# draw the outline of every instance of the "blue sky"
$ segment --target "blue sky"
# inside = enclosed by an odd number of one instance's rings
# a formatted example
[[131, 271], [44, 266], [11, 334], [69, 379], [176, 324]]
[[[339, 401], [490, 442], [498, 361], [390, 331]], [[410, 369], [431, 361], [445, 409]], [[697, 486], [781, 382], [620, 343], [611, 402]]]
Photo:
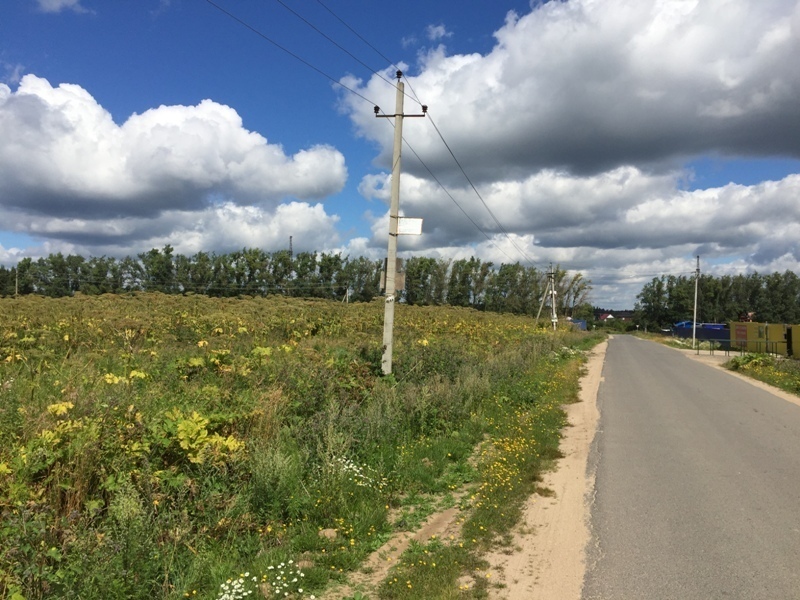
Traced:
[[405, 120], [401, 206], [406, 215], [425, 218], [422, 237], [401, 239], [402, 253], [451, 258], [475, 256], [498, 263], [518, 261], [543, 267], [553, 261], [594, 281], [593, 303], [611, 308], [630, 308], [641, 285], [656, 275], [692, 273], [696, 253], [713, 274], [800, 270], [800, 69], [800, 0], [617, 0], [406, 2], [395, 8], [364, 0], [42, 0], [4, 0], [0, 16], [0, 265], [56, 252], [123, 257], [168, 244], [183, 254], [257, 246], [271, 251], [286, 247], [291, 234], [295, 250], [325, 250], [379, 258], [385, 254], [392, 126], [387, 119], [374, 119], [372, 104], [393, 113], [392, 74], [399, 65], [406, 75], [406, 112], [419, 112], [418, 100], [430, 106], [430, 118]]

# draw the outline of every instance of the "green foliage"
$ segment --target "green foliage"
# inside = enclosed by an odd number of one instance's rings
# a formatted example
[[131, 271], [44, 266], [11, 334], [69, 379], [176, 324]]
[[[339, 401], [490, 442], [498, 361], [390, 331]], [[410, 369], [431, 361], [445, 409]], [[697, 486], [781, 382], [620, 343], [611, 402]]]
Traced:
[[765, 354], [758, 354], [748, 353], [731, 359], [728, 363], [728, 368], [736, 371], [741, 370], [765, 368], [766, 367], [773, 367], [776, 365], [777, 359], [771, 355]]
[[253, 512], [265, 521], [290, 521], [300, 519], [310, 507], [310, 496], [294, 496], [306, 483], [306, 476], [308, 469], [309, 457], [305, 455], [288, 441], [283, 444], [263, 445], [251, 453], [248, 467], [252, 478], [250, 488], [250, 501]]
[[[528, 318], [443, 307], [396, 307], [396, 376], [379, 378], [383, 303], [351, 304], [279, 297], [239, 299], [150, 294], [3, 299], [0, 336], [0, 597], [53, 598], [215, 598], [221, 582], [245, 572], [266, 574], [270, 566], [302, 560], [307, 590], [317, 590], [353, 569], [386, 538], [393, 526], [392, 509], [411, 506], [491, 479], [490, 463], [472, 461], [474, 449], [491, 436], [487, 457], [512, 447], [501, 440], [517, 434], [511, 424], [526, 425], [539, 457], [553, 456], [552, 450], [539, 450], [558, 438], [553, 431], [563, 422], [541, 400], [560, 393], [559, 373], [574, 357], [563, 348], [589, 339], [575, 334], [544, 332]], [[534, 473], [538, 459], [518, 464]], [[486, 517], [481, 524], [499, 531]], [[454, 558], [462, 566], [473, 558]]]
[[[754, 273], [743, 275], [715, 277], [710, 275], [701, 275], [698, 286], [698, 322], [727, 322], [741, 320], [751, 313], [754, 320], [775, 323], [800, 323], [800, 276], [790, 271], [765, 275]], [[693, 276], [661, 276], [644, 285], [638, 296], [639, 323], [650, 328], [664, 327], [683, 320], [691, 319], [693, 314], [695, 281]]]
[[[142, 291], [172, 294], [201, 294], [223, 298], [277, 294], [285, 296], [370, 302], [380, 294], [382, 262], [360, 257], [351, 258], [336, 254], [305, 252], [293, 254], [286, 250], [268, 253], [256, 248], [247, 248], [227, 254], [199, 253], [192, 256], [174, 255], [170, 245], [120, 260], [104, 257], [85, 259], [81, 256], [56, 254], [36, 260], [23, 259], [13, 270], [0, 266], [0, 297], [22, 294], [39, 294], [51, 297], [71, 296], [77, 293], [93, 295]], [[405, 287], [397, 296], [409, 305], [428, 306], [447, 305], [518, 314], [535, 315], [549, 275], [533, 267], [524, 267], [519, 264], [502, 264], [495, 270], [493, 263], [474, 258], [454, 260], [413, 257], [404, 261]], [[587, 302], [592, 285], [579, 273], [569, 274], [557, 266], [553, 271], [558, 315], [575, 316]]]
[[[420, 598], [456, 598], [463, 597], [463, 591], [458, 589], [454, 583], [463, 572], [475, 573], [486, 566], [462, 545], [444, 543], [438, 539], [433, 539], [425, 544], [413, 542], [410, 548], [402, 557], [402, 561], [382, 584], [379, 590], [379, 597], [386, 600], [416, 600]], [[485, 592], [488, 583], [484, 572], [484, 577], [478, 580], [477, 586]]]
[[730, 369], [754, 378], [779, 388], [792, 394], [800, 395], [800, 362], [791, 358], [782, 358], [770, 355], [749, 353], [741, 356], [734, 357], [725, 365]]

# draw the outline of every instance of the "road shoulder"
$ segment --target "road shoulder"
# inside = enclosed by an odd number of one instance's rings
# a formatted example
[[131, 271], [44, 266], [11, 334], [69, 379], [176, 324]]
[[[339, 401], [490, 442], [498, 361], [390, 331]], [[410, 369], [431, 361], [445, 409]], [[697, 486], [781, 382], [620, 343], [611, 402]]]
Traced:
[[602, 369], [607, 345], [604, 341], [590, 353], [581, 385], [579, 402], [565, 407], [570, 425], [562, 431], [561, 449], [565, 457], [555, 462], [555, 469], [545, 474], [542, 486], [551, 491], [553, 495], [543, 496], [535, 493], [526, 504], [521, 522], [516, 528], [511, 546], [489, 554], [486, 558], [499, 576], [501, 587], [492, 588], [490, 598], [509, 600], [580, 600], [586, 565], [586, 548], [591, 538], [589, 525], [590, 507], [590, 496], [594, 488], [593, 475], [588, 472], [588, 461], [598, 422], [597, 394], [602, 378]]

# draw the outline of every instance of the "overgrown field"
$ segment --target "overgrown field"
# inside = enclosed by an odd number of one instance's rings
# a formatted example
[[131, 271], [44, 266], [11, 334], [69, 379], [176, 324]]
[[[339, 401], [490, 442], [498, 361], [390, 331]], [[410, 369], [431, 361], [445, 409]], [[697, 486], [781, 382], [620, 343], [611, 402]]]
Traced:
[[[412, 528], [423, 515], [446, 502], [461, 502], [465, 511], [464, 538], [414, 546], [378, 592], [384, 598], [418, 598], [421, 585], [429, 598], [480, 597], [483, 589], [479, 552], [504, 533], [516, 517], [522, 498], [532, 490], [542, 462], [557, 455], [558, 431], [565, 419], [558, 405], [575, 397], [580, 364], [579, 348], [595, 343], [589, 336], [536, 329], [531, 319], [450, 308], [397, 307], [394, 376], [380, 377], [383, 303], [353, 304], [280, 298], [234, 299], [140, 294], [52, 299], [29, 296], [0, 302], [0, 599], [238, 598], [251, 589], [256, 597], [308, 598], [355, 568], [397, 528]], [[472, 584], [455, 583], [471, 573]]]

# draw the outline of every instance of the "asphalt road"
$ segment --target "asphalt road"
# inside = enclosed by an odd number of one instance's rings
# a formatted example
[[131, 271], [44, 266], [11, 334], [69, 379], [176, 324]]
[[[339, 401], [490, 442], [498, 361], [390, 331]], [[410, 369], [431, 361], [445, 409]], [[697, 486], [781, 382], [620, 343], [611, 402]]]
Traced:
[[592, 541], [588, 550], [583, 600], [696, 599], [800, 599], [800, 407], [666, 347], [627, 336], [617, 336], [609, 342], [598, 398], [601, 419], [590, 458], [590, 468], [595, 469], [595, 492], [591, 508]]

